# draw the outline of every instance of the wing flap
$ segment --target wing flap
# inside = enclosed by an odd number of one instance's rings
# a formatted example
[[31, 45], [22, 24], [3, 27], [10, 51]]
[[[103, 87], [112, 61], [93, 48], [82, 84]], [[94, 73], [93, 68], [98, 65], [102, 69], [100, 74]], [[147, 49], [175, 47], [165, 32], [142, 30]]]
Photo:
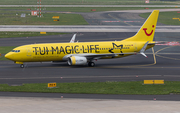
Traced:
[[127, 53], [111, 53], [97, 54], [75, 54], [71, 56], [79, 56], [92, 58], [97, 57], [101, 57], [99, 58], [104, 57], [109, 57], [110, 56], [115, 57], [119, 55], [130, 54], [134, 54], [137, 52], [131, 52]]

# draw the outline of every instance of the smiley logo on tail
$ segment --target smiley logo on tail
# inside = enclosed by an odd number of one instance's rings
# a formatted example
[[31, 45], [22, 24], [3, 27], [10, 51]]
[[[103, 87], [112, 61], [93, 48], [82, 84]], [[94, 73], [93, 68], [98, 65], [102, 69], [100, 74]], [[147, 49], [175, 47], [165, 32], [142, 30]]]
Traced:
[[[143, 28], [144, 31], [147, 36], [151, 36], [153, 32], [153, 30], [149, 33], [147, 33], [147, 28]], [[154, 28], [154, 25], [151, 26]]]

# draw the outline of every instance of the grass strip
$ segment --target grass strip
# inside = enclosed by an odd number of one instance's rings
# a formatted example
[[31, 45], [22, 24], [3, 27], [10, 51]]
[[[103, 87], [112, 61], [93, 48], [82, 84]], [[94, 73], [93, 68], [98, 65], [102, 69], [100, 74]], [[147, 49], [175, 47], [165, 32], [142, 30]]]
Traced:
[[[88, 24], [83, 17], [79, 14], [69, 14], [55, 13], [47, 12], [49, 13], [42, 13], [42, 17], [40, 18], [36, 17], [38, 16], [33, 16], [31, 15], [31, 11], [20, 11], [4, 10], [0, 10], [0, 14], [1, 16], [0, 21], [0, 25], [88, 25]], [[59, 16], [59, 17], [58, 21], [53, 21], [55, 20], [51, 18], [54, 16]], [[22, 13], [23, 14], [27, 15], [25, 17], [21, 17]]]
[[17, 46], [0, 46], [0, 52], [1, 54], [5, 54], [9, 52], [14, 48]]
[[[160, 12], [159, 15], [158, 22], [166, 25], [180, 25], [180, 20], [179, 22], [180, 17], [179, 11], [177, 12], [178, 11], [175, 11], [171, 12]], [[146, 18], [151, 14], [149, 13], [144, 13], [139, 15], [142, 16], [140, 17]], [[175, 20], [172, 18], [179, 18], [179, 19], [175, 19]]]
[[5, 58], [4, 55], [9, 52], [14, 48], [17, 46], [0, 46], [0, 54], [1, 52], [0, 60], [9, 60]]
[[[42, 16], [44, 17], [39, 18], [36, 16], [32, 16], [30, 15], [31, 11], [26, 9], [36, 10], [38, 10], [34, 8], [30, 8], [21, 7], [17, 8], [0, 8], [0, 14], [1, 16], [0, 21], [0, 25], [88, 25], [88, 24], [81, 14], [71, 14], [71, 12], [93, 12], [90, 10], [95, 9], [96, 9], [96, 12], [101, 11], [108, 11], [127, 10], [146, 10], [145, 8], [139, 7], [131, 7], [133, 8], [125, 7], [67, 7], [62, 7], [54, 8], [50, 7], [46, 8], [42, 8], [42, 12], [44, 9], [44, 11], [48, 10], [49, 11], [55, 11], [57, 12], [42, 13]], [[175, 20], [171, 19], [174, 18], [179, 18], [179, 13], [175, 12], [160, 12], [159, 18], [158, 22], [163, 24], [170, 25], [179, 25], [180, 23], [179, 19]], [[141, 17], [146, 18], [148, 17], [150, 13], [143, 13], [145, 14], [140, 14]], [[52, 17], [54, 16], [59, 16], [59, 21], [53, 21]], [[154, 8], [152, 7], [148, 9], [168, 9], [166, 8]], [[26, 14], [26, 17], [21, 17], [21, 14]], [[60, 13], [63, 11], [64, 12], [68, 12], [68, 14], [64, 14]]]
[[109, 82], [94, 82], [86, 83], [82, 82], [76, 83], [57, 83], [57, 88], [47, 88], [47, 84], [45, 83], [26, 84], [24, 84], [21, 86], [10, 86], [6, 84], [0, 84], [0, 91], [9, 92], [29, 92], [48, 93], [65, 93], [84, 94], [123, 94], [142, 95], [163, 95], [172, 93], [177, 94], [179, 94], [180, 92], [180, 81], [165, 81], [165, 85], [143, 85], [143, 83], [142, 81], [124, 82], [111, 82], [107, 81]]

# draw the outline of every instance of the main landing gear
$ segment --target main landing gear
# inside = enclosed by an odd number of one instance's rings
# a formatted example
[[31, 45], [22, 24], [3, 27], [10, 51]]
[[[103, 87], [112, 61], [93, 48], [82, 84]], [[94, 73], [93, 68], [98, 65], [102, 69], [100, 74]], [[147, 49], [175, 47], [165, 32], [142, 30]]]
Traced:
[[16, 62], [13, 63], [20, 64], [20, 68], [24, 68], [24, 66], [23, 62], [14, 61]]
[[95, 66], [95, 63], [93, 62], [88, 62], [88, 66], [93, 67]]

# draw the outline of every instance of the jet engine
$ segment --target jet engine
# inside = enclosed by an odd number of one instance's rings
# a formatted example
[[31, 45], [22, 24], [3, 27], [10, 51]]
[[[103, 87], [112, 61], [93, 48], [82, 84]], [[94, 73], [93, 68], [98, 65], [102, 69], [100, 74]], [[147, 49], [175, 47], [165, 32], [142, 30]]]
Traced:
[[68, 60], [68, 65], [86, 65], [87, 63], [87, 58], [86, 57], [72, 56], [73, 57], [69, 57]]

